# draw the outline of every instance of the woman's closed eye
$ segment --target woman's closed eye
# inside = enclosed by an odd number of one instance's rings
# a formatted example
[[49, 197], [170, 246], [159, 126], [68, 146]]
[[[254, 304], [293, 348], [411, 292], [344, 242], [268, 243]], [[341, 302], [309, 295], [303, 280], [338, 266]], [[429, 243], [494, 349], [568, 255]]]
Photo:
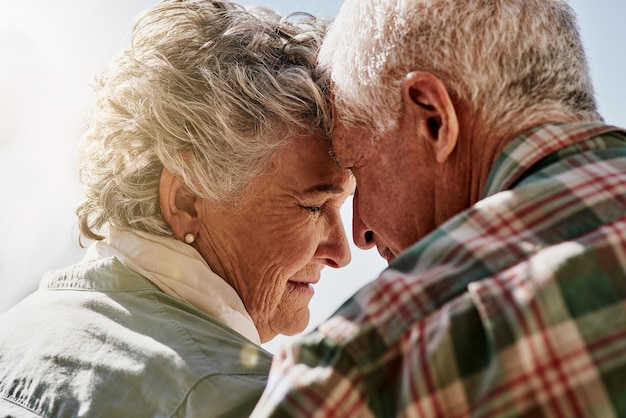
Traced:
[[312, 215], [317, 215], [321, 213], [323, 211], [325, 204], [319, 205], [308, 205], [300, 204], [299, 206], [305, 210]]
[[320, 206], [303, 206], [303, 208], [312, 214], [318, 214], [322, 211], [322, 207]]

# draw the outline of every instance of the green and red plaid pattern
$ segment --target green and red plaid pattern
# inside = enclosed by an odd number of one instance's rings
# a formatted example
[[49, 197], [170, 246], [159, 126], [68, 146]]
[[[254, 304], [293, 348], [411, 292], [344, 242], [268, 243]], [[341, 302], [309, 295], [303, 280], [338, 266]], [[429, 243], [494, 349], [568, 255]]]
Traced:
[[483, 199], [436, 230], [393, 261], [380, 277], [360, 290], [314, 332], [293, 341], [275, 357], [267, 388], [253, 415], [257, 417], [470, 417], [626, 417], [626, 131], [592, 122], [543, 125], [511, 142], [493, 167]]

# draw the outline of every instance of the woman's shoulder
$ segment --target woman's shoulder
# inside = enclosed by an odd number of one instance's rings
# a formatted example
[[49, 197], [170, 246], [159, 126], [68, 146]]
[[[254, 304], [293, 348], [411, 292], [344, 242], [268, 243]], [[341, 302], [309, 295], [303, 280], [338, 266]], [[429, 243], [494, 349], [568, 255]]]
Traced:
[[[66, 406], [88, 401], [92, 408], [114, 411], [117, 406], [145, 411], [175, 411], [195, 398], [209, 409], [213, 402], [229, 399], [222, 391], [230, 387], [234, 403], [248, 396], [255, 397], [264, 387], [271, 359], [267, 352], [200, 311], [163, 293], [156, 287], [118, 262], [101, 260], [98, 264], [82, 263], [47, 275], [39, 290], [4, 314], [0, 323], [0, 396], [25, 403], [45, 415], [62, 403]], [[36, 398], [24, 397], [25, 393], [37, 394]]]

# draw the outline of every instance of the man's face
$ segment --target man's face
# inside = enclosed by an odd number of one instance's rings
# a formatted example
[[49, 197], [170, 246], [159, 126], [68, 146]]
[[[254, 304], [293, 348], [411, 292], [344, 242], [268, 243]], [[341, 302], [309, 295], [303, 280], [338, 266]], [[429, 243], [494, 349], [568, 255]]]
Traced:
[[401, 121], [398, 128], [373, 143], [370, 132], [354, 128], [347, 129], [339, 124], [335, 124], [332, 141], [332, 146], [335, 158], [342, 167], [351, 169], [358, 184], [353, 201], [353, 236], [355, 244], [364, 250], [376, 245], [379, 252], [387, 261], [394, 259], [397, 255], [436, 228], [436, 175], [437, 169], [432, 149], [422, 142], [415, 132], [415, 127]]

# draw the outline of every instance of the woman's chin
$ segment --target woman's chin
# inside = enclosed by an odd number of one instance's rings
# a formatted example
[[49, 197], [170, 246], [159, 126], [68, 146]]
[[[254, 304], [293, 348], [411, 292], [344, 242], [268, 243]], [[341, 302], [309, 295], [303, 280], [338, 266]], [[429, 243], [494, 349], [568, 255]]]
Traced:
[[263, 332], [263, 330], [259, 329], [260, 338], [263, 343], [268, 342], [279, 334], [288, 336], [292, 336], [303, 332], [306, 328], [310, 319], [310, 312], [308, 306], [299, 309], [295, 312], [277, 312], [273, 319], [270, 323], [266, 332]]

